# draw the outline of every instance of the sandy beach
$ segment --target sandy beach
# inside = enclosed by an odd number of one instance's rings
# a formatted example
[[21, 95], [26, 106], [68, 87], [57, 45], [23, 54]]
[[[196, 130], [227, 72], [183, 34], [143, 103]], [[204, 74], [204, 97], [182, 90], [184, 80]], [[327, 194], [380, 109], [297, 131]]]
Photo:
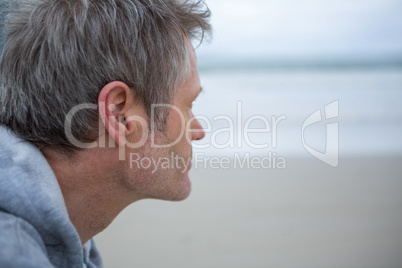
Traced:
[[341, 158], [337, 168], [330, 167], [313, 158], [287, 159], [287, 169], [239, 169], [215, 170], [200, 168], [191, 171], [193, 187], [191, 196], [183, 202], [166, 202], [155, 200], [144, 200], [131, 205], [118, 216], [108, 229], [94, 238], [103, 256], [105, 267], [185, 267], [189, 268], [266, 267], [402, 267], [402, 156], [395, 157]]

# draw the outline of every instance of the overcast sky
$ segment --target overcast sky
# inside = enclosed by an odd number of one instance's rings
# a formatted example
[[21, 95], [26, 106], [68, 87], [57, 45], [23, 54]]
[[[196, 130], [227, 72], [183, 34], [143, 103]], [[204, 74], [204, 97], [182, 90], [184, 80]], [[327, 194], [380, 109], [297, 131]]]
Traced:
[[301, 59], [374, 58], [402, 58], [402, 0], [246, 0], [205, 0], [213, 13], [214, 39], [210, 45], [199, 48], [199, 56], [207, 56], [233, 58]]

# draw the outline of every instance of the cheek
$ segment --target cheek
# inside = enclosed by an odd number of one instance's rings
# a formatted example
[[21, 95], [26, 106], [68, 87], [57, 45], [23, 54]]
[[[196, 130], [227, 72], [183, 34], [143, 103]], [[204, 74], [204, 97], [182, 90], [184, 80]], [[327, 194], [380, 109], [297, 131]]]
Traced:
[[185, 139], [188, 134], [187, 123], [190, 117], [189, 113], [186, 111], [181, 110], [179, 115], [179, 111], [173, 110], [172, 110], [169, 115], [167, 123], [168, 132], [168, 136], [170, 140], [175, 141], [182, 140], [180, 139]]
[[186, 128], [184, 126], [183, 129], [180, 131], [185, 131], [181, 133], [175, 133], [178, 135], [174, 137], [176, 142], [175, 142], [171, 149], [177, 154], [183, 157], [189, 157], [191, 153], [191, 145], [189, 142], [188, 136], [189, 131], [184, 129]]

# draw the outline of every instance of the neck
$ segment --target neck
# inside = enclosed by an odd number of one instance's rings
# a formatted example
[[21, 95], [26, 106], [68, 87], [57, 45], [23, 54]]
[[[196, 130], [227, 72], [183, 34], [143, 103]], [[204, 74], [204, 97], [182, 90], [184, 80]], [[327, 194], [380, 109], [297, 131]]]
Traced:
[[117, 216], [126, 206], [142, 198], [142, 197], [128, 191], [121, 182], [124, 175], [121, 168], [117, 169], [112, 167], [117, 167], [115, 162], [118, 158], [113, 156], [110, 152], [104, 152], [105, 149], [94, 148], [77, 152], [72, 159], [50, 150], [42, 150], [52, 169], [55, 174], [60, 186], [71, 222], [75, 227], [83, 244], [95, 235], [105, 229]]

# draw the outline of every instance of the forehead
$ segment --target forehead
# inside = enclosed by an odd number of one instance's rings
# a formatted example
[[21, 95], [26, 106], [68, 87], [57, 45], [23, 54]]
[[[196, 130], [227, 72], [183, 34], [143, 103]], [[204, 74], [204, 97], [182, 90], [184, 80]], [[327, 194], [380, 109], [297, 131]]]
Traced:
[[201, 89], [199, 76], [197, 68], [197, 61], [195, 52], [193, 47], [189, 41], [187, 42], [188, 46], [188, 54], [190, 66], [189, 65], [190, 69], [189, 72], [190, 74], [186, 81], [177, 89], [174, 99], [179, 100], [183, 98], [197, 96], [199, 93]]

